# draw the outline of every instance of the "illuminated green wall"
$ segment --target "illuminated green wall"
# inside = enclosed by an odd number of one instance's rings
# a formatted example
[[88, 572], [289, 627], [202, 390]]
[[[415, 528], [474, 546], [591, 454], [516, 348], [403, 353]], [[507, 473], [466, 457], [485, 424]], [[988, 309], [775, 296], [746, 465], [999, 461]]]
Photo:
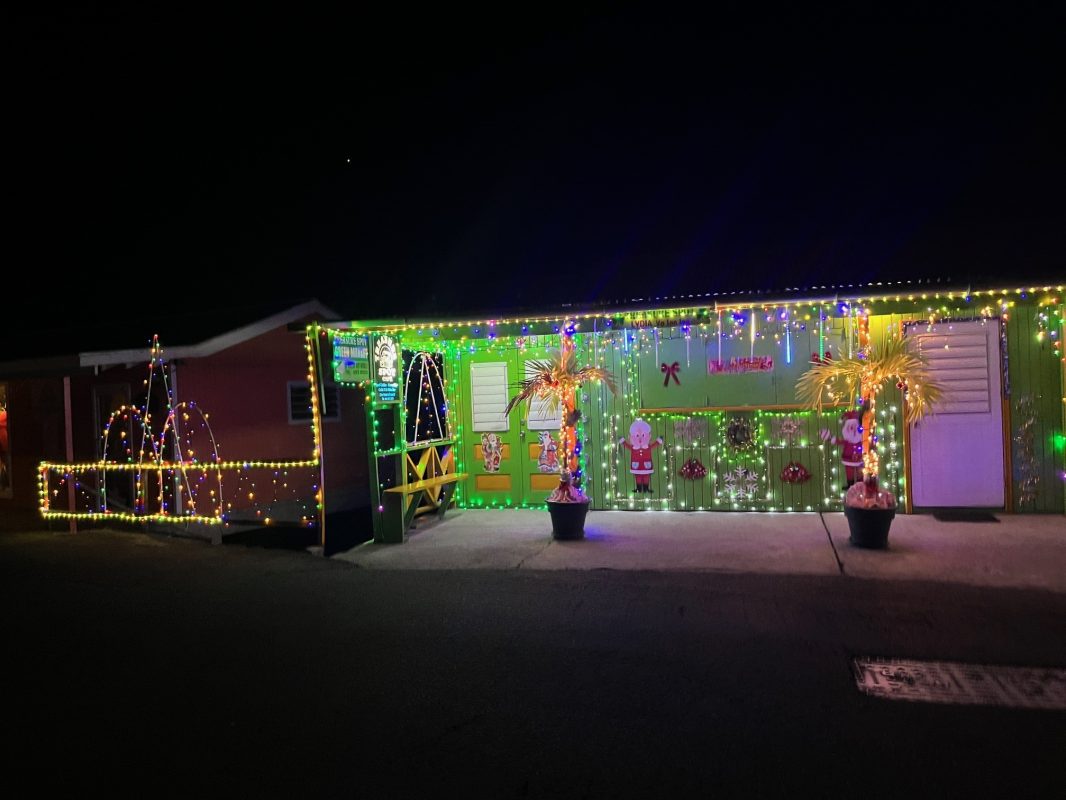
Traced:
[[[794, 385], [814, 354], [846, 354], [857, 346], [857, 313], [868, 312], [871, 341], [878, 341], [906, 321], [1005, 318], [1012, 468], [1012, 511], [1064, 512], [1064, 393], [1061, 348], [1063, 306], [1057, 293], [1013, 290], [971, 297], [963, 293], [845, 302], [773, 304], [721, 311], [707, 308], [654, 311], [581, 318], [576, 339], [579, 360], [609, 369], [618, 381], [617, 396], [601, 385], [586, 386], [578, 398], [584, 417], [578, 429], [584, 443], [586, 489], [596, 508], [808, 510], [840, 508], [843, 474], [839, 448], [823, 445], [818, 433], [823, 428], [839, 433], [839, 410], [820, 418], [797, 407]], [[470, 352], [523, 350], [534, 336], [556, 340], [560, 320], [541, 319], [510, 322], [436, 323], [395, 331], [405, 348], [444, 352], [454, 436], [464, 436], [462, 355]], [[881, 396], [877, 411], [883, 482], [905, 500], [901, 394], [891, 386]], [[647, 419], [665, 446], [655, 450], [651, 494], [637, 494], [628, 467], [629, 453], [617, 444], [637, 416]], [[708, 374], [708, 359], [773, 358], [773, 369], [767, 372]], [[756, 440], [750, 448], [736, 448], [727, 438], [730, 425], [749, 424]], [[811, 478], [799, 484], [782, 480], [782, 470], [790, 461], [802, 464]], [[699, 459], [709, 474], [693, 481], [678, 474], [689, 459]], [[478, 505], [468, 481], [458, 487], [459, 504]], [[687, 440], [678, 425], [706, 426], [703, 434]], [[791, 437], [782, 434], [775, 424], [784, 417], [797, 423]], [[1031, 399], [1033, 412], [1025, 417], [1017, 405]], [[459, 472], [470, 469], [458, 447]], [[1030, 418], [1031, 445], [1022, 437]]]
[[[778, 408], [796, 404], [794, 385], [815, 352], [846, 353], [851, 321], [828, 310], [823, 330], [809, 320], [788, 333], [789, 363], [784, 337], [757, 337], [753, 348], [748, 329], [722, 342], [722, 359], [769, 355], [775, 362], [771, 373], [708, 375], [707, 358], [718, 359], [717, 324], [687, 329], [672, 327], [618, 330], [597, 336], [595, 362], [614, 372], [620, 390], [616, 396], [595, 385], [583, 394], [588, 437], [588, 489], [594, 508], [694, 510], [803, 510], [839, 509], [843, 475], [839, 448], [823, 444], [818, 432], [824, 428], [838, 435], [840, 410], [822, 416], [795, 408]], [[653, 439], [662, 436], [665, 445], [653, 451], [654, 468], [650, 494], [632, 492], [636, 483], [629, 470], [629, 452], [617, 444], [638, 416], [650, 422]], [[883, 484], [894, 488], [902, 470], [902, 434], [891, 408], [897, 399], [888, 396], [879, 411], [883, 459]], [[750, 447], [734, 447], [727, 436], [732, 423], [751, 428], [755, 441]], [[790, 463], [800, 463], [811, 476], [804, 483], [782, 480], [782, 470]], [[698, 459], [708, 474], [695, 480], [682, 476], [681, 468], [689, 459]], [[690, 419], [702, 433], [693, 439], [683, 429]], [[790, 436], [780, 432], [779, 423], [790, 419], [795, 426]], [[664, 387], [664, 362], [671, 379]], [[677, 362], [677, 381], [673, 380], [673, 363]]]
[[1008, 372], [1010, 383], [1012, 490], [1015, 510], [1019, 512], [1055, 512], [1064, 510], [1064, 482], [1066, 441], [1063, 424], [1063, 378], [1061, 357], [1055, 350], [1051, 334], [1057, 321], [1059, 337], [1062, 337], [1062, 307], [1016, 306], [1007, 323]]

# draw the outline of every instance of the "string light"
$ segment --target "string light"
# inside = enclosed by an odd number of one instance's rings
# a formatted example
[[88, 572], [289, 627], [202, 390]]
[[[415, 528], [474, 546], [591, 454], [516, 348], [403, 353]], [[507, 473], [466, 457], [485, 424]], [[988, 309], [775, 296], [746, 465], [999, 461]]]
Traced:
[[[621, 388], [617, 399], [596, 391], [578, 400], [583, 414], [576, 431], [578, 466], [604, 507], [652, 509], [726, 508], [794, 511], [839, 507], [844, 478], [837, 449], [824, 447], [813, 434], [816, 428], [837, 426], [836, 411], [820, 418], [798, 409], [751, 409], [747, 414], [762, 445], [751, 452], [737, 453], [721, 439], [732, 412], [687, 411], [688, 417], [706, 416], [716, 439], [699, 452], [707, 458], [707, 483], [715, 489], [696, 499], [675, 472], [687, 449], [669, 448], [656, 464], [655, 496], [626, 494], [628, 471], [615, 443], [635, 417], [660, 419], [643, 408], [641, 386], [648, 360], [671, 359], [665, 348], [684, 346], [685, 368], [695, 367], [694, 353], [721, 358], [741, 345], [749, 357], [776, 349], [775, 361], [791, 376], [814, 352], [820, 358], [852, 356], [861, 350], [860, 341], [869, 337], [870, 317], [896, 313], [931, 325], [946, 320], [997, 317], [1007, 323], [1016, 303], [1042, 301], [1033, 332], [1037, 342], [1062, 359], [1062, 287], [1011, 289], [946, 289], [897, 282], [845, 287], [832, 297], [770, 299], [747, 295], [698, 297], [676, 306], [595, 311], [574, 315], [549, 315], [453, 321], [426, 320], [380, 325], [350, 325], [352, 330], [398, 336], [405, 348], [441, 354], [449, 397], [462, 397], [462, 360], [480, 354], [498, 354], [501, 360], [556, 342], [572, 319], [587, 332], [575, 336], [583, 361], [612, 370]], [[883, 484], [903, 495], [905, 490], [899, 434], [902, 426], [899, 400], [881, 395], [873, 399], [863, 460], [883, 473]], [[457, 488], [457, 503], [467, 507], [538, 507], [517, 494], [507, 500], [480, 494], [472, 483]], [[804, 428], [803, 444], [781, 450], [772, 440], [771, 424], [781, 413], [799, 417]], [[788, 452], [800, 459], [815, 478], [806, 484], [781, 486], [777, 461]], [[758, 474], [758, 490], [741, 499], [735, 488], [724, 493], [725, 477], [740, 467]], [[456, 470], [464, 470], [474, 448], [464, 445], [463, 418], [449, 420]], [[396, 456], [404, 451], [404, 443], [390, 440], [388, 449], [381, 449], [375, 435], [374, 457]], [[676, 418], [666, 410], [661, 422]], [[418, 423], [429, 419], [420, 410]]]
[[[37, 469], [39, 510], [43, 518], [220, 524], [231, 521], [235, 512], [251, 511], [256, 519], [273, 521], [270, 509], [283, 499], [278, 494], [284, 490], [292, 494], [285, 500], [300, 502], [297, 488], [288, 470], [319, 467], [317, 426], [312, 423], [314, 451], [311, 459], [293, 460], [223, 460], [207, 414], [193, 401], [175, 403], [158, 335], [152, 339], [142, 406], [123, 405], [111, 413], [101, 433], [101, 460], [76, 463], [41, 462]], [[273, 470], [271, 498], [267, 506], [255, 494], [242, 488], [251, 471], [259, 469]], [[132, 509], [115, 508], [122, 498], [113, 481], [109, 491], [107, 478], [124, 474], [132, 477]], [[66, 485], [73, 485], [83, 510], [57, 510], [50, 505]], [[237, 471], [237, 488], [227, 494], [224, 490], [223, 472]], [[153, 407], [165, 409], [162, 426], [153, 429]], [[250, 505], [234, 502], [234, 497], [246, 497]], [[94, 484], [99, 486], [98, 500], [92, 498]], [[300, 517], [301, 524], [311, 524], [306, 513]], [[315, 385], [311, 379], [311, 396], [314, 401]], [[130, 434], [139, 427], [139, 439]], [[311, 486], [320, 500], [318, 485]], [[82, 480], [88, 474], [93, 480]]]

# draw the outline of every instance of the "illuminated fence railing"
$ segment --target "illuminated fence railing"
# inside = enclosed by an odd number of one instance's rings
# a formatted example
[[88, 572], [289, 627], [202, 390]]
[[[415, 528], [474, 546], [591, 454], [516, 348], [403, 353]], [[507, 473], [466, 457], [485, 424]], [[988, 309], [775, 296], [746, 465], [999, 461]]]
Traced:
[[[314, 525], [321, 500], [318, 459], [304, 460], [129, 463], [90, 462], [74, 464], [40, 463], [38, 474], [39, 507], [43, 518], [145, 522], [219, 524], [251, 522]], [[74, 500], [73, 511], [70, 506], [71, 486]]]
[[[121, 406], [111, 413], [102, 432], [100, 442], [102, 458], [94, 462], [72, 463], [40, 462], [38, 469], [39, 510], [43, 518], [215, 524], [235, 522], [280, 522], [313, 525], [322, 511], [321, 470], [318, 442], [316, 386], [312, 348], [305, 346], [314, 420], [311, 425], [313, 447], [310, 458], [283, 460], [221, 460], [219, 447], [205, 411], [194, 401], [174, 403], [161, 346], [157, 335], [152, 339], [142, 404]], [[161, 428], [153, 424], [153, 418], [164, 421]]]

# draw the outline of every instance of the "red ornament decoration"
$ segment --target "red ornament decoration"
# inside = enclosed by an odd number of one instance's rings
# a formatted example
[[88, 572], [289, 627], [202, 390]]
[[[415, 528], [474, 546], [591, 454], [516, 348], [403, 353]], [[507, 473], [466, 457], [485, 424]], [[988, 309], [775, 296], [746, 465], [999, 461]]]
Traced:
[[802, 463], [793, 461], [788, 463], [783, 469], [780, 477], [783, 482], [793, 484], [800, 484], [805, 482], [811, 478], [811, 474]]
[[706, 468], [698, 458], [689, 458], [683, 465], [679, 471], [680, 476], [688, 480], [698, 480], [704, 478], [708, 473]]

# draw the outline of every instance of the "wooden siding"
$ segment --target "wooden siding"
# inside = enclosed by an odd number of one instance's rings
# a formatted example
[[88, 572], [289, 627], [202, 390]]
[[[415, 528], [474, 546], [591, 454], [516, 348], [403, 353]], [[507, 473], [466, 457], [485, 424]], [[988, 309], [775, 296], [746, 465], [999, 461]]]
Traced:
[[[1061, 359], [1056, 355], [1049, 337], [1045, 335], [1043, 342], [1037, 341], [1039, 308], [1032, 306], [1015, 306], [1011, 311], [1007, 327], [1008, 373], [1010, 381], [1010, 444], [1012, 456], [1012, 491], [1015, 512], [1062, 512], [1065, 507], [1063, 474], [1064, 470], [1063, 383], [1063, 367]], [[1021, 490], [1026, 458], [1019, 438], [1024, 421], [1017, 406], [1024, 398], [1032, 398], [1035, 417], [1033, 428], [1033, 453], [1038, 479], [1034, 501], [1026, 502]]]

